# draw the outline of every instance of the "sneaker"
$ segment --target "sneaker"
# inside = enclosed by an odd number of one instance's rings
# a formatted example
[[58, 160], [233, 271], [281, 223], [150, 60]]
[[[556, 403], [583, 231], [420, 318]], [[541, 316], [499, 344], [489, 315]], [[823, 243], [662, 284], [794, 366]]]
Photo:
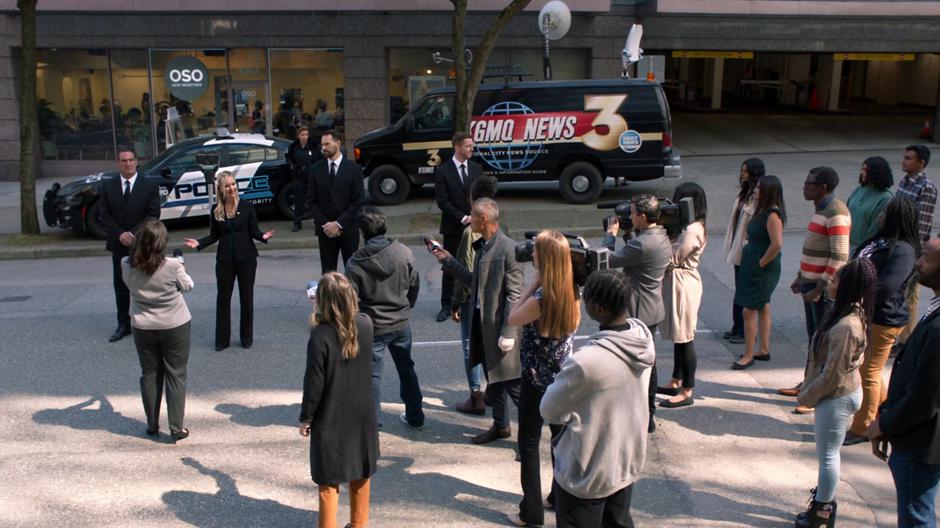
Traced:
[[415, 423], [408, 420], [404, 411], [399, 416], [401, 422], [415, 429], [420, 429], [423, 427], [423, 423]]

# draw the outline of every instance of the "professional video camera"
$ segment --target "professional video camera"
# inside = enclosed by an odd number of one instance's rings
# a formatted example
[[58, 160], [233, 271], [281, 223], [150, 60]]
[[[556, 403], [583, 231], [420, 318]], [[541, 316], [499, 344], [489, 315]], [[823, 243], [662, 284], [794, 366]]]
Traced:
[[[660, 216], [656, 223], [664, 227], [669, 237], [674, 238], [687, 226], [694, 221], [694, 205], [691, 197], [682, 198], [677, 205], [665, 198], [659, 198], [660, 204]], [[634, 228], [630, 216], [631, 202], [602, 202], [597, 204], [597, 209], [613, 209], [623, 233], [627, 233]], [[607, 230], [610, 216], [603, 219], [603, 230]]]
[[[574, 278], [576, 285], [583, 286], [588, 276], [595, 271], [610, 268], [610, 251], [606, 248], [590, 248], [586, 240], [578, 236], [563, 233], [569, 244]], [[538, 235], [538, 231], [526, 231], [525, 235], [526, 241], [516, 246], [515, 251], [515, 260], [521, 263], [533, 261], [533, 253], [535, 245], [534, 238]]]

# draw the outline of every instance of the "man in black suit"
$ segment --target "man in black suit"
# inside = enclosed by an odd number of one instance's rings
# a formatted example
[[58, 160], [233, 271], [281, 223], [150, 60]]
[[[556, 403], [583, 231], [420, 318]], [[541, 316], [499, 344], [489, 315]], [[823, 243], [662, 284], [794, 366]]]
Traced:
[[[448, 253], [455, 254], [459, 247], [461, 235], [470, 221], [471, 204], [469, 197], [469, 191], [473, 182], [483, 174], [481, 168], [477, 163], [471, 162], [474, 146], [472, 138], [467, 134], [458, 131], [452, 138], [454, 153], [452, 160], [443, 163], [435, 168], [434, 177], [436, 201], [442, 213], [439, 232], [443, 237], [443, 246]], [[436, 322], [443, 322], [451, 317], [451, 301], [455, 279], [445, 272], [442, 277], [441, 300], [441, 309], [436, 318]]]
[[130, 305], [130, 297], [128, 289], [122, 278], [121, 260], [128, 255], [135, 238], [132, 232], [147, 217], [160, 218], [159, 186], [143, 177], [139, 177], [137, 170], [137, 159], [135, 153], [128, 148], [121, 148], [118, 154], [120, 176], [105, 181], [101, 188], [99, 198], [99, 222], [107, 232], [106, 249], [112, 253], [113, 281], [117, 311], [118, 327], [110, 337], [108, 342], [115, 342], [131, 334], [129, 313]]
[[337, 270], [339, 253], [342, 253], [344, 266], [359, 246], [359, 235], [356, 217], [364, 199], [363, 175], [360, 167], [352, 160], [346, 159], [340, 150], [341, 138], [336, 131], [330, 130], [323, 133], [321, 140], [321, 148], [324, 158], [317, 162], [311, 167], [307, 190], [307, 210], [314, 220], [315, 230], [318, 237], [321, 266], [321, 274]]
[[[898, 526], [934, 526], [936, 497], [940, 481], [940, 376], [940, 239], [935, 238], [927, 242], [916, 264], [919, 283], [933, 290], [934, 296], [928, 306], [927, 312], [920, 320], [896, 359], [892, 371], [886, 400], [880, 408], [878, 418], [869, 425], [866, 435], [872, 442], [872, 452], [879, 458], [888, 462], [896, 487], [898, 515]], [[891, 446], [890, 459], [886, 448], [889, 442]]]

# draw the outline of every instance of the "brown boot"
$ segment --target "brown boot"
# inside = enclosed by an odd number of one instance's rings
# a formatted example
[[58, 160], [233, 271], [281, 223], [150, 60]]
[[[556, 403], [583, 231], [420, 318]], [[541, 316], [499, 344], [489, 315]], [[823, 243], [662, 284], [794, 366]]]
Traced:
[[489, 429], [481, 434], [471, 438], [471, 442], [475, 444], [486, 444], [501, 439], [509, 438], [511, 435], [511, 427], [498, 428], [495, 424]]
[[483, 401], [483, 395], [482, 391], [472, 391], [466, 401], [455, 404], [455, 408], [458, 412], [479, 415], [485, 415], [486, 411], [486, 408]]

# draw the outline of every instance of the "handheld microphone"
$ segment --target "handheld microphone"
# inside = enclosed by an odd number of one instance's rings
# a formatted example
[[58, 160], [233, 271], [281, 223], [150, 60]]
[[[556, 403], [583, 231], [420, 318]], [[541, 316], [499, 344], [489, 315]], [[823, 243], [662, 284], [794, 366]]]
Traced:
[[175, 248], [173, 251], [173, 257], [179, 260], [180, 263], [184, 263], [184, 261], [183, 252], [181, 248]]

